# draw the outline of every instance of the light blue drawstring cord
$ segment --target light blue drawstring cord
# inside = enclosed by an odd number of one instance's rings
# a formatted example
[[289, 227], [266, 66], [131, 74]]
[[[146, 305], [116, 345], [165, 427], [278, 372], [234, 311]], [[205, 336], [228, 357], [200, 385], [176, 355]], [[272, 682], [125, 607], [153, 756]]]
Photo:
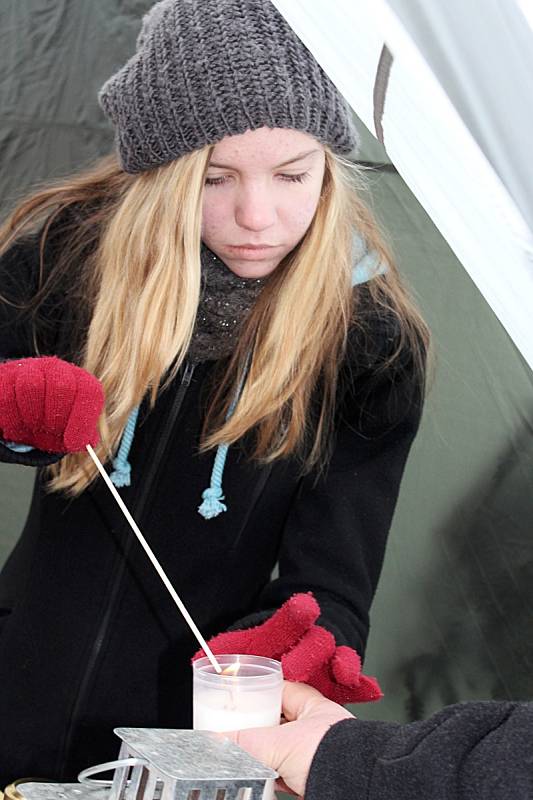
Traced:
[[[202, 494], [203, 503], [198, 507], [198, 512], [206, 519], [211, 519], [217, 516], [221, 513], [227, 511], [227, 506], [222, 502], [225, 498], [223, 493], [222, 484], [223, 473], [227, 455], [230, 446], [226, 444], [222, 444], [218, 446], [211, 474], [210, 485]], [[241, 395], [248, 371], [251, 360], [251, 355], [249, 355], [246, 363], [244, 372], [232, 402], [228, 410], [226, 417], [226, 421], [230, 419], [234, 412]]]
[[[224, 498], [222, 486], [223, 473], [229, 446], [225, 444], [220, 444], [217, 449], [211, 475], [210, 485], [202, 494], [203, 501], [197, 511], [206, 519], [212, 519], [228, 509], [223, 502]], [[119, 488], [131, 485], [131, 465], [128, 460], [129, 453], [133, 439], [139, 411], [139, 405], [133, 409], [128, 418], [117, 454], [113, 461], [113, 470], [110, 474], [111, 481]], [[242, 391], [248, 367], [247, 365], [245, 373], [240, 383], [234, 399], [228, 410], [226, 417], [227, 421], [233, 414]]]
[[226, 443], [218, 446], [215, 457], [211, 475], [210, 485], [202, 494], [203, 501], [198, 508], [198, 513], [206, 519], [211, 519], [217, 516], [221, 513], [227, 511], [227, 506], [222, 502], [225, 498], [223, 493], [222, 484], [223, 473], [226, 459], [229, 447]]
[[131, 485], [131, 465], [128, 460], [129, 452], [132, 444], [140, 406], [136, 406], [131, 412], [126, 423], [118, 452], [112, 463], [114, 469], [110, 474], [110, 478], [114, 485], [119, 488]]

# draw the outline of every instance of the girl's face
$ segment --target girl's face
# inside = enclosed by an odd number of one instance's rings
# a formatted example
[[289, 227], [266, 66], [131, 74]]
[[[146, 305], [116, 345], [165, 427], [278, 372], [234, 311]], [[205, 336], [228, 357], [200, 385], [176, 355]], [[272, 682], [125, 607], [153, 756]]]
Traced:
[[302, 238], [308, 229], [315, 213], [320, 196], [325, 166], [325, 154], [323, 146], [307, 134], [295, 130], [262, 128], [224, 139], [214, 147], [207, 173], [203, 202], [202, 237], [205, 244], [236, 274], [245, 278], [259, 278], [270, 274]]

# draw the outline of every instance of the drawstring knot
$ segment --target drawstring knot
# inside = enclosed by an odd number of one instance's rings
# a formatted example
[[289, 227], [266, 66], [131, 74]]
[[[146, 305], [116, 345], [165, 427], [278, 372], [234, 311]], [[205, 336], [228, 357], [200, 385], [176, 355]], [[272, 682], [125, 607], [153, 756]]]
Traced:
[[221, 513], [227, 511], [227, 507], [222, 501], [225, 499], [222, 487], [222, 481], [226, 458], [229, 447], [225, 444], [218, 446], [212, 470], [210, 485], [202, 494], [203, 503], [198, 508], [198, 512], [206, 519], [211, 519], [217, 516]]
[[120, 488], [131, 485], [131, 464], [126, 460], [122, 461], [118, 458], [116, 458], [112, 461], [113, 469], [110, 475], [110, 478], [113, 484], [118, 488]]
[[222, 502], [224, 499], [223, 491], [221, 487], [213, 487], [209, 486], [202, 494], [203, 501], [198, 510], [201, 515], [206, 519], [211, 519], [217, 516], [221, 513], [227, 511], [227, 506]]
[[[229, 444], [221, 444], [218, 448], [216, 454], [211, 475], [210, 486], [202, 493], [203, 503], [199, 506], [198, 511], [205, 519], [210, 519], [216, 517], [221, 513], [227, 511], [227, 506], [220, 501], [225, 500], [222, 488], [222, 481], [226, 459], [229, 448]], [[249, 352], [245, 365], [242, 376], [226, 416], [226, 420], [230, 419], [234, 412], [241, 395], [251, 362], [251, 354]]]

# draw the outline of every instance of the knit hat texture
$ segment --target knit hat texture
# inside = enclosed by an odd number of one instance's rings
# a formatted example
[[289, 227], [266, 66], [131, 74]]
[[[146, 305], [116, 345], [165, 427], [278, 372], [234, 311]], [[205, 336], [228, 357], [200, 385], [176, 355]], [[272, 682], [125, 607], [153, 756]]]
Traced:
[[347, 154], [358, 147], [358, 138], [349, 106], [317, 62], [270, 0], [163, 0], [154, 5], [143, 20], [135, 55], [105, 83], [99, 93], [99, 103], [116, 128], [116, 140], [122, 168], [128, 173], [138, 173], [170, 162], [187, 153], [217, 142], [228, 136], [263, 127], [296, 129], [309, 134], [339, 154]]

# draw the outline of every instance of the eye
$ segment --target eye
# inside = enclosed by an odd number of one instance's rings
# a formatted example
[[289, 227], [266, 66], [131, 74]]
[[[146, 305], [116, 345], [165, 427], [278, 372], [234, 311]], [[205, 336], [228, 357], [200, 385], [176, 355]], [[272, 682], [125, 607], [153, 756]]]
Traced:
[[217, 177], [206, 177], [205, 181], [205, 185], [208, 186], [213, 186], [220, 185], [226, 183], [227, 179], [227, 176], [221, 176]]
[[284, 181], [296, 183], [303, 183], [309, 176], [308, 171], [303, 173], [291, 175], [287, 174], [280, 174], [280, 176]]

